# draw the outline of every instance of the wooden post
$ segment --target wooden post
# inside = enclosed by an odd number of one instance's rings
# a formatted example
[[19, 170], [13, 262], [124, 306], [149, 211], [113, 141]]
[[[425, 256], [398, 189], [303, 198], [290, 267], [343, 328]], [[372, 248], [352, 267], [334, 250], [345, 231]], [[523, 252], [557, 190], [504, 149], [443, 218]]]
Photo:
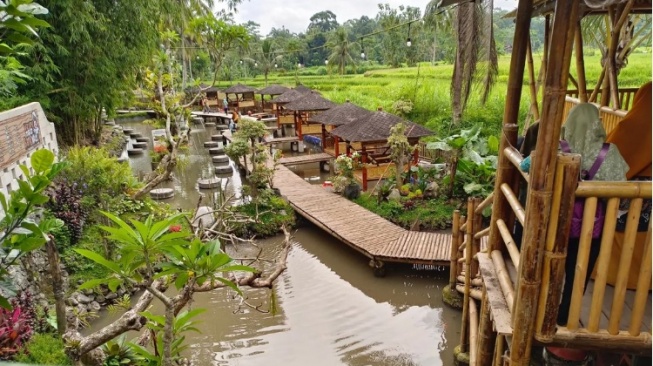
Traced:
[[482, 214], [476, 214], [475, 212], [482, 200], [479, 196], [472, 198], [473, 206], [474, 211], [468, 212], [468, 217], [471, 217], [473, 221], [473, 233], [474, 235], [470, 238], [468, 238], [468, 243], [471, 243], [472, 250], [471, 257], [473, 258], [471, 263], [470, 272], [471, 278], [475, 278], [479, 270], [478, 267], [478, 261], [474, 259], [476, 255], [480, 250], [480, 236], [478, 239], [475, 234], [480, 231], [482, 226]]
[[321, 143], [323, 150], [326, 149], [326, 125], [322, 124], [321, 125], [321, 134], [322, 138]]
[[527, 45], [527, 61], [529, 77], [529, 81], [531, 104], [531, 110], [533, 117], [536, 121], [540, 119], [539, 108], [537, 97], [537, 90], [534, 69], [534, 65], [533, 61], [531, 40], [529, 35]]
[[[610, 42], [607, 55], [607, 74], [609, 82], [610, 96], [612, 100], [612, 104], [613, 109], [620, 109], [620, 103], [618, 95], [617, 75], [617, 71], [615, 63], [615, 59], [617, 52], [617, 48], [620, 40], [621, 30], [627, 19], [635, 0], [629, 0], [622, 9], [620, 13], [615, 13], [615, 11], [610, 12], [613, 27], [611, 31]], [[607, 95], [605, 99], [607, 100]]]
[[334, 153], [335, 157], [338, 157], [340, 155], [339, 146], [339, 138], [338, 136], [334, 136]]
[[503, 366], [503, 357], [505, 342], [505, 338], [503, 335], [499, 335], [496, 337], [496, 341], [494, 351], [494, 360], [492, 365], [495, 366]]
[[575, 44], [576, 66], [578, 81], [578, 85], [579, 99], [581, 103], [586, 103], [588, 100], [585, 67], [584, 63], [583, 46], [582, 32], [581, 27], [581, 23], [580, 18], [578, 21], [576, 34], [575, 35]]
[[459, 243], [460, 219], [460, 210], [455, 210], [453, 214], [452, 231], [451, 249], [450, 256], [450, 275], [449, 284], [451, 291], [455, 291], [456, 281], [458, 271], [457, 270], [457, 265], [458, 255], [457, 257]]
[[[470, 299], [471, 275], [471, 270], [470, 270], [472, 258], [472, 245], [470, 244], [473, 239], [473, 223], [474, 221], [471, 217], [467, 222], [466, 232], [467, 236], [466, 240], [468, 244], [466, 245], [465, 252], [465, 278], [463, 304], [462, 315], [461, 342], [460, 346], [461, 352], [468, 352], [469, 340], [468, 341], [469, 333], [468, 321], [469, 317], [469, 302], [474, 300]], [[469, 197], [467, 207], [467, 212], [474, 212], [473, 200]]]
[[639, 336], [646, 306], [648, 294], [648, 290], [651, 284], [652, 264], [652, 258], [651, 237], [652, 233], [650, 223], [645, 242], [645, 248], [643, 252], [644, 255], [640, 270], [640, 274], [638, 278], [637, 286], [629, 331], [630, 335], [635, 336]]
[[477, 365], [477, 350], [478, 322], [478, 313], [476, 303], [473, 299], [470, 299], [469, 304], [469, 355], [470, 365]]
[[45, 245], [47, 253], [49, 265], [53, 293], [55, 298], [56, 322], [59, 335], [65, 334], [67, 330], [67, 322], [65, 305], [63, 283], [58, 252], [56, 247], [56, 243], [53, 237], [49, 237], [46, 241]]
[[367, 155], [366, 148], [365, 144], [362, 144], [362, 151], [361, 158], [363, 165], [362, 169], [363, 191], [367, 191], [368, 185], [367, 179], [368, 175], [366, 164], [367, 162]]
[[300, 113], [296, 112], [295, 113], [295, 118], [297, 131], [297, 135], [300, 142], [301, 142], [302, 138], [302, 121]]
[[281, 109], [280, 105], [277, 104], [276, 108], [277, 124], [277, 128], [281, 128]]
[[[551, 202], [551, 194], [553, 182], [553, 172], [556, 163], [558, 143], [563, 116], [571, 53], [578, 17], [579, 0], [556, 1], [551, 38], [556, 42], [550, 46], [542, 112], [535, 156], [532, 161], [523, 239], [521, 250], [520, 265], [518, 269], [517, 291], [512, 314], [513, 334], [510, 350], [510, 365], [528, 365], [530, 361], [534, 327], [541, 280], [542, 254], [546, 238]], [[520, 30], [516, 30], [516, 38]]]
[[537, 312], [535, 330], [537, 339], [543, 342], [551, 342], [556, 330], [556, 324], [561, 295], [565, 276], [565, 262], [567, 253], [568, 237], [574, 205], [573, 199], [578, 180], [580, 168], [580, 155], [574, 154], [560, 154], [557, 161], [549, 222], [548, 232], [545, 246], [540, 297]]
[[483, 287], [479, 327], [479, 340], [477, 350], [478, 354], [477, 365], [484, 366], [491, 366], [493, 362], [493, 353], [497, 337], [497, 333], [493, 331], [493, 326], [491, 318], [491, 311], [487, 297], [487, 291], [484, 285]]

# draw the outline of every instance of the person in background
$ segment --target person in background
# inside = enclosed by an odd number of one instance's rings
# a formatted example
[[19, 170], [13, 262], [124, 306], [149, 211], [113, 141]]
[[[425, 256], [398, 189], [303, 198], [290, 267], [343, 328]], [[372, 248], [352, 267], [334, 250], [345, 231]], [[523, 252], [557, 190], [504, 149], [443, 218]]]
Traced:
[[223, 109], [225, 114], [228, 114], [228, 100], [226, 96], [223, 99]]
[[201, 102], [202, 103], [203, 111], [203, 112], [207, 113], [210, 112], [209, 100], [208, 99], [206, 96], [207, 95], [204, 95]]
[[240, 117], [240, 116], [237, 106], [232, 112], [231, 119], [230, 129], [233, 133], [237, 128], [238, 124]]

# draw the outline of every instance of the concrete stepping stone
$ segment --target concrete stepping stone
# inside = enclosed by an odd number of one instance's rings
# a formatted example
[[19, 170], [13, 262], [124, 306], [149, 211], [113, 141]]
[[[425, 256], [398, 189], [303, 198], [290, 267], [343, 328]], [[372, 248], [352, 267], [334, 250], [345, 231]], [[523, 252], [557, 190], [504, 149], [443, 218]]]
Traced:
[[127, 152], [129, 156], [140, 155], [142, 155], [144, 152], [144, 150], [140, 148], [134, 148], [132, 149], [128, 149]]
[[213, 141], [206, 141], [208, 142], [204, 142], [204, 147], [209, 148], [215, 148], [219, 147], [219, 142]]
[[212, 127], [216, 125], [215, 122], [206, 122], [205, 125], [207, 127]]
[[149, 138], [145, 137], [139, 137], [135, 139], [138, 142], [143, 142], [148, 143], [150, 141]]
[[133, 148], [146, 149], [148, 146], [147, 142], [135, 142], [131, 144]]
[[224, 148], [220, 147], [217, 147], [213, 148], [209, 148], [208, 151], [210, 155], [223, 155], [224, 153]]
[[203, 122], [203, 118], [199, 117], [194, 117], [190, 120], [195, 124], [201, 124]]
[[216, 166], [215, 169], [215, 174], [218, 175], [225, 174], [229, 174], [233, 173], [233, 169], [231, 165], [226, 165], [222, 166]]
[[129, 135], [133, 133], [134, 131], [134, 129], [132, 128], [123, 128], [122, 130], [124, 134]]
[[211, 140], [217, 142], [221, 142], [223, 138], [223, 135], [219, 134], [215, 134], [211, 136]]
[[218, 124], [215, 126], [217, 130], [225, 130], [229, 129], [229, 126], [224, 124]]
[[138, 138], [142, 137], [142, 134], [135, 132], [129, 134], [131, 138], [135, 139]]
[[174, 190], [171, 188], [159, 188], [157, 189], [153, 189], [150, 193], [151, 198], [156, 200], [160, 200], [164, 199], [171, 198], [174, 196]]
[[228, 163], [229, 161], [229, 160], [228, 156], [224, 155], [216, 155], [212, 157], [212, 162], [215, 163]]
[[211, 189], [219, 187], [221, 183], [221, 179], [217, 178], [211, 178], [207, 179], [199, 179], [198, 181], [198, 185], [200, 189]]

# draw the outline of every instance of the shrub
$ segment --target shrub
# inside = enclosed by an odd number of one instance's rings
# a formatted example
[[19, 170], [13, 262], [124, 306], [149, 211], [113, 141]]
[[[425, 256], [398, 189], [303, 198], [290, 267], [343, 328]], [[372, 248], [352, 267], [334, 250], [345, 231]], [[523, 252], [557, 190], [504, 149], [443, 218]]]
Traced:
[[70, 244], [74, 244], [79, 241], [83, 233], [84, 224], [88, 215], [88, 210], [83, 203], [84, 187], [86, 186], [79, 185], [75, 182], [71, 182], [63, 180], [56, 183], [54, 187], [48, 191], [50, 198], [45, 207], [57, 218], [64, 222], [70, 236]]
[[45, 365], [71, 365], [70, 361], [66, 355], [64, 349], [64, 344], [62, 340], [55, 335], [47, 334], [35, 334], [26, 345], [25, 349], [16, 357], [16, 361], [30, 364]]
[[36, 319], [36, 314], [31, 296], [28, 292], [24, 292], [11, 300], [12, 308], [11, 310], [0, 308], [0, 360], [12, 360], [32, 335]]
[[251, 218], [255, 218], [258, 212], [258, 219], [252, 223], [245, 223], [236, 229], [236, 235], [244, 237], [250, 237], [254, 235], [258, 237], [267, 237], [275, 235], [278, 233], [282, 225], [294, 226], [295, 222], [294, 209], [281, 197], [265, 194], [258, 203], [258, 208], [256, 203], [250, 203], [235, 207], [234, 210]]

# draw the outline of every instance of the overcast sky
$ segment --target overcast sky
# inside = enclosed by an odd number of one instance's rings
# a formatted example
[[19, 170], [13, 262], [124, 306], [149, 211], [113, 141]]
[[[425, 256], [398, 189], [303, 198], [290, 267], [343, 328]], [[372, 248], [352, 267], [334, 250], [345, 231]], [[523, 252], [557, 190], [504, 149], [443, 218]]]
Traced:
[[[260, 33], [265, 37], [273, 27], [278, 28], [284, 27], [295, 33], [303, 32], [307, 29], [312, 15], [321, 11], [330, 10], [336, 15], [338, 23], [342, 24], [347, 20], [363, 16], [374, 17], [378, 12], [378, 3], [388, 3], [391, 7], [395, 8], [401, 5], [419, 7], [423, 13], [428, 0], [303, 0], [245, 0], [238, 8], [238, 12], [235, 16], [236, 23], [244, 23], [250, 20], [260, 24]], [[516, 7], [517, 0], [494, 0], [495, 7], [510, 10]]]

